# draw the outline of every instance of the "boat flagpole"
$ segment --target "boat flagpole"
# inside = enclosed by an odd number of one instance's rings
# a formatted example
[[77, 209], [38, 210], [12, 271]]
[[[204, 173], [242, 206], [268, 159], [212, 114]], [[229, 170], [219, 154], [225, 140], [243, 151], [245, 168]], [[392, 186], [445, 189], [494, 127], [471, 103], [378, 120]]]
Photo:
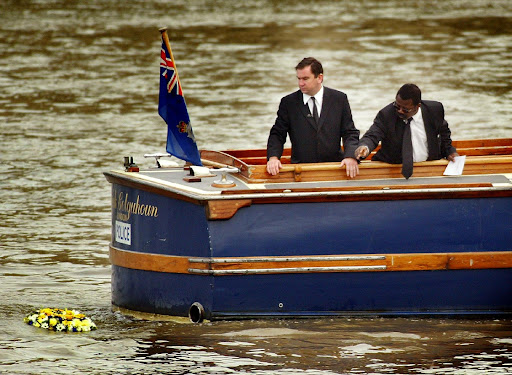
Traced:
[[175, 73], [178, 81], [180, 82], [179, 80], [179, 76], [177, 67], [175, 63], [175, 59], [174, 59], [167, 32], [167, 27], [162, 27], [164, 28], [160, 28], [159, 30], [162, 36], [163, 44], [164, 42], [166, 46], [168, 51], [169, 51], [170, 57], [172, 61], [174, 64]]
[[183, 92], [176, 65], [172, 52], [167, 32], [167, 28], [161, 28], [162, 41], [160, 65], [160, 84], [158, 112], [167, 124], [168, 128], [166, 150], [170, 154], [188, 162], [194, 165], [202, 165], [200, 156], [192, 129], [188, 112], [184, 97]]

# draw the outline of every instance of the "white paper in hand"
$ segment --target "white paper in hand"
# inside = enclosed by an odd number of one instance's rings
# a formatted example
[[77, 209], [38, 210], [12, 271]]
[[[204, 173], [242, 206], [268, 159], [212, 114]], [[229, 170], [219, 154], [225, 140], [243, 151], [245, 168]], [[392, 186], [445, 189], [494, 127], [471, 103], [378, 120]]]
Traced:
[[453, 162], [450, 161], [447, 166], [443, 174], [449, 176], [457, 176], [462, 175], [465, 163], [465, 159], [466, 157], [465, 155], [463, 156], [457, 156]]

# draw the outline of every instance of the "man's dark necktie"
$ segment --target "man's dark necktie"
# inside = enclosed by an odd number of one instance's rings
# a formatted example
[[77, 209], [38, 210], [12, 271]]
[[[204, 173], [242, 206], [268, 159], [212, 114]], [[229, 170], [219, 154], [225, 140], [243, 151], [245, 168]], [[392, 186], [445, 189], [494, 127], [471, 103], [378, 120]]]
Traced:
[[311, 97], [313, 104], [313, 116], [316, 123], [317, 125], [319, 121], [318, 109], [317, 111], [316, 101], [314, 97]]
[[403, 176], [407, 179], [412, 175], [413, 171], [413, 151], [411, 135], [411, 130], [410, 123], [413, 118], [408, 118], [410, 119], [405, 120], [405, 127], [402, 148], [402, 172]]

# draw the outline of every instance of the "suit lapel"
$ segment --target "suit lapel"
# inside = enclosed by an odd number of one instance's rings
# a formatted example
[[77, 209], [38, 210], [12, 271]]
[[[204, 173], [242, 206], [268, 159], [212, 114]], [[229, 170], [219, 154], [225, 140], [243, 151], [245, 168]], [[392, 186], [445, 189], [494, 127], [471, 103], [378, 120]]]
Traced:
[[428, 107], [422, 101], [421, 109], [425, 130], [427, 136], [428, 152], [428, 160], [431, 160], [436, 157], [434, 150], [436, 150], [436, 133], [433, 124], [432, 116]]
[[327, 116], [326, 116], [329, 110], [332, 105], [332, 96], [330, 95], [328, 90], [324, 87], [324, 92], [322, 100], [322, 106], [318, 125], [318, 129], [320, 129], [323, 125]]
[[399, 116], [395, 114], [395, 125], [394, 129], [395, 135], [394, 133], [394, 138], [399, 140], [399, 144], [401, 145], [403, 141], [403, 139], [405, 128], [405, 122]]

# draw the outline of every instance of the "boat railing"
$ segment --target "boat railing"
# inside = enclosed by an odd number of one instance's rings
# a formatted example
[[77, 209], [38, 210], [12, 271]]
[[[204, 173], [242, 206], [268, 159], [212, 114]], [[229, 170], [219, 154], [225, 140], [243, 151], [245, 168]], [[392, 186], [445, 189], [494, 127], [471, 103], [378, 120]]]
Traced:
[[[312, 163], [290, 164], [290, 149], [285, 149], [281, 159], [283, 166], [278, 176], [271, 176], [266, 171], [266, 149], [251, 149], [249, 150], [237, 150], [217, 151], [201, 150], [201, 159], [205, 165], [216, 167], [230, 166], [238, 168], [240, 177], [250, 183], [325, 181], [342, 180], [348, 179], [345, 170], [340, 168], [339, 162], [327, 163]], [[504, 138], [502, 139], [457, 140], [452, 142], [460, 155], [466, 155], [466, 160], [463, 175], [512, 173], [512, 138]], [[363, 180], [368, 179], [403, 178], [401, 174], [401, 164], [393, 164], [371, 161], [371, 156], [379, 149], [377, 148], [367, 159], [362, 161], [359, 168], [360, 173], [355, 179]], [[430, 177], [443, 176], [448, 160], [438, 160], [415, 163], [413, 177]]]

